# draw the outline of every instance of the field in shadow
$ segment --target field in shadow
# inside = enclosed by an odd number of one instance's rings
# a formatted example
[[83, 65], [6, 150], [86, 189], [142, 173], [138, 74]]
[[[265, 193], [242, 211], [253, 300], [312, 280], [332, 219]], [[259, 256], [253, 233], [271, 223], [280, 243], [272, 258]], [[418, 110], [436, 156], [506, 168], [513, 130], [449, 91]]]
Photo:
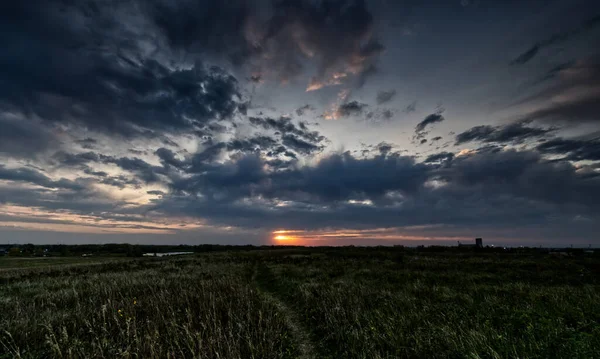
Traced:
[[73, 357], [316, 358], [593, 358], [600, 351], [600, 259], [593, 256], [557, 258], [541, 254], [463, 253], [429, 253], [393, 248], [308, 249], [297, 248], [286, 250], [241, 251], [206, 254], [177, 258], [126, 259], [2, 270], [0, 278], [0, 358]]

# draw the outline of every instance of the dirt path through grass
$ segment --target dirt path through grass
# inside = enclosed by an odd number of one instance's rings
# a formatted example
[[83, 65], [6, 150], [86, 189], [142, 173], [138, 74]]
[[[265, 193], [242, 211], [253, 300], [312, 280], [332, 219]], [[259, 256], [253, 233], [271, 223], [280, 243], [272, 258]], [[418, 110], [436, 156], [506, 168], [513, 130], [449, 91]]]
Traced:
[[267, 287], [258, 277], [258, 268], [254, 268], [253, 280], [257, 285], [257, 287], [264, 298], [275, 306], [278, 312], [284, 316], [284, 320], [296, 344], [298, 345], [299, 359], [308, 359], [317, 358], [317, 352], [313, 343], [310, 337], [310, 333], [301, 323], [296, 312], [282, 300], [280, 299], [271, 291]]

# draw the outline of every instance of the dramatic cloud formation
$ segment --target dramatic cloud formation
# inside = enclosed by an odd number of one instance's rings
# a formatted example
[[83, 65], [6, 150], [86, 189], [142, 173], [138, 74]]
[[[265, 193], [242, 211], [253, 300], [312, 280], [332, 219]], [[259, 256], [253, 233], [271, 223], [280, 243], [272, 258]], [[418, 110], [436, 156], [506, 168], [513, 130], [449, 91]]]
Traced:
[[554, 139], [544, 142], [537, 146], [537, 150], [543, 153], [558, 155], [563, 155], [565, 159], [573, 161], [587, 160], [590, 161], [600, 161], [600, 134], [594, 140], [586, 140], [566, 139], [560, 138]]
[[[531, 17], [532, 3], [508, 1], [450, 2], [445, 1], [405, 2], [354, 0], [238, 0], [224, 1], [190, 0], [10, 1], [0, 5], [0, 228], [3, 239], [34, 242], [71, 235], [79, 241], [117, 241], [243, 243], [271, 243], [275, 231], [294, 231], [308, 243], [338, 244], [350, 232], [358, 244], [486, 236], [507, 244], [593, 245], [600, 221], [600, 70], [597, 50], [599, 6], [578, 1], [539, 2], [539, 16]], [[536, 43], [509, 65], [505, 59], [516, 32], [526, 45]], [[531, 70], [526, 64], [541, 53], [547, 61]], [[555, 30], [549, 34], [529, 30], [545, 28], [545, 17]], [[565, 49], [550, 53], [559, 44]]]
[[168, 44], [185, 52], [199, 54], [210, 52], [222, 55], [236, 65], [244, 65], [259, 73], [274, 76], [283, 81], [289, 81], [303, 72], [307, 62], [313, 62], [317, 68], [308, 85], [308, 90], [317, 90], [323, 87], [345, 83], [354, 78], [360, 82], [373, 68], [384, 47], [373, 35], [373, 17], [364, 1], [260, 1], [255, 3], [241, 0], [223, 2], [201, 1], [184, 1], [180, 2], [154, 1], [140, 6], [148, 12], [151, 20], [165, 36]]

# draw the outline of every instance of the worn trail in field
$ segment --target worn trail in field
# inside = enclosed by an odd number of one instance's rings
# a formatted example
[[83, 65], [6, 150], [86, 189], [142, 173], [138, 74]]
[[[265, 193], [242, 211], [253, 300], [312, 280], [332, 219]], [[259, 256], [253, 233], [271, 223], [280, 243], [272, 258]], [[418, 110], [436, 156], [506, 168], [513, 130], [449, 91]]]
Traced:
[[297, 313], [282, 300], [277, 297], [265, 284], [264, 278], [259, 278], [259, 271], [256, 267], [253, 274], [253, 280], [257, 283], [257, 287], [265, 299], [273, 304], [284, 317], [285, 323], [298, 347], [299, 354], [298, 358], [302, 359], [317, 358], [317, 352], [311, 339], [309, 331], [303, 326], [298, 317]]

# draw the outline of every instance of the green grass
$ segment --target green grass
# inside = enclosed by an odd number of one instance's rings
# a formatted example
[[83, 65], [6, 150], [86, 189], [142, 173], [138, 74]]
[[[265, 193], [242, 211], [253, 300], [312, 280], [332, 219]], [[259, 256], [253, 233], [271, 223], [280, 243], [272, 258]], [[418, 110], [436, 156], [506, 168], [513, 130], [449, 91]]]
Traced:
[[600, 262], [597, 258], [552, 258], [542, 255], [435, 253], [403, 252], [396, 249], [305, 249], [206, 254], [187, 258], [139, 259], [0, 271], [0, 357], [112, 357], [275, 358], [317, 357], [322, 358], [599, 358], [600, 348]]

